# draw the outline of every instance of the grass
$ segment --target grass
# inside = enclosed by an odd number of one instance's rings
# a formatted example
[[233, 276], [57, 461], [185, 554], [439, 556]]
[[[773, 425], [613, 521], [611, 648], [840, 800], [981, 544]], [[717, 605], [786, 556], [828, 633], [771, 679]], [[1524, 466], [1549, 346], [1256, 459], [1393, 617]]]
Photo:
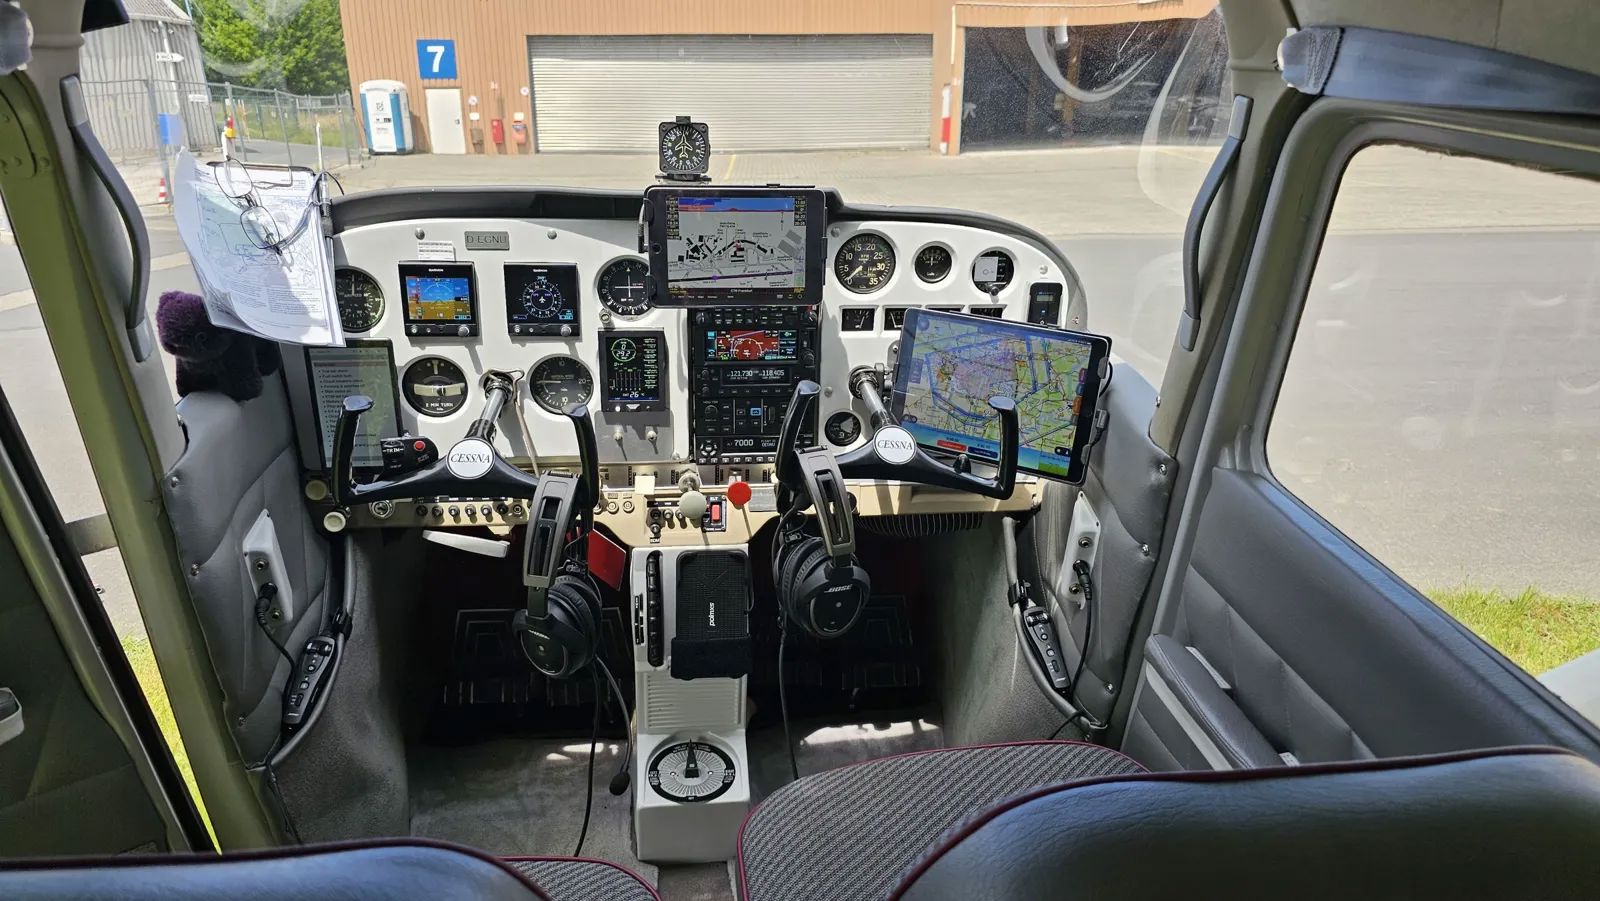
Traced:
[[1517, 594], [1467, 587], [1427, 592], [1433, 601], [1529, 673], [1536, 675], [1600, 648], [1600, 600], [1546, 594], [1530, 587]]
[[126, 635], [122, 640], [123, 648], [197, 807], [209, 830], [211, 826], [186, 750], [177, 728], [174, 715], [148, 639]]

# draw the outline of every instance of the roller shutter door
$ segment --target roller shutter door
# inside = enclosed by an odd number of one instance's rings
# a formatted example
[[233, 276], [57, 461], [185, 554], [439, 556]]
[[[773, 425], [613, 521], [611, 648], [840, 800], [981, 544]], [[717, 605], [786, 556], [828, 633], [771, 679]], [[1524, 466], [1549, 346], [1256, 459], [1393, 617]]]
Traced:
[[709, 124], [714, 149], [722, 151], [926, 147], [929, 139], [932, 38], [926, 35], [695, 36], [531, 36], [528, 41], [537, 148], [542, 151], [654, 152], [658, 123], [686, 113]]

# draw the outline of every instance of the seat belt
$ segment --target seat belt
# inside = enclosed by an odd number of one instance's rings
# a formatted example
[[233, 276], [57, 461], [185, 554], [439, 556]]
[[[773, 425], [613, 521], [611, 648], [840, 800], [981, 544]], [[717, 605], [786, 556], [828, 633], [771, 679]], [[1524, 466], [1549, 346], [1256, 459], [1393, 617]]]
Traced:
[[1600, 76], [1495, 49], [1404, 33], [1352, 27], [1314, 26], [1293, 31], [1279, 44], [1278, 63], [1285, 82], [1303, 94], [1437, 107], [1582, 115], [1600, 114]]

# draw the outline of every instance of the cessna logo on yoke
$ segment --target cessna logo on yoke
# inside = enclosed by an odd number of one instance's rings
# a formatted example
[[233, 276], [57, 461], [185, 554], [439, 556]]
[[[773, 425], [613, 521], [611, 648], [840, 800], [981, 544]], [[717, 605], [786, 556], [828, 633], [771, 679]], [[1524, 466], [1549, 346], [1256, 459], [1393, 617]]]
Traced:
[[886, 462], [893, 464], [903, 464], [909, 462], [915, 455], [916, 443], [908, 431], [898, 426], [887, 426], [879, 431], [873, 438], [875, 453]]
[[486, 474], [491, 468], [495, 453], [489, 443], [479, 438], [464, 439], [453, 446], [446, 457], [447, 467], [453, 476], [464, 479], [476, 479]]

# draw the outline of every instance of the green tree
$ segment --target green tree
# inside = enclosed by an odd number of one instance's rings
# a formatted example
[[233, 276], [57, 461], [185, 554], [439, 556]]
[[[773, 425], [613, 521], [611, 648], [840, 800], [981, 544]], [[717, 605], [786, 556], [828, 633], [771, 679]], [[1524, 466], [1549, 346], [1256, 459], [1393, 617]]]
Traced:
[[249, 86], [281, 89], [300, 94], [333, 94], [349, 89], [348, 70], [337, 0], [191, 0], [209, 79]]

